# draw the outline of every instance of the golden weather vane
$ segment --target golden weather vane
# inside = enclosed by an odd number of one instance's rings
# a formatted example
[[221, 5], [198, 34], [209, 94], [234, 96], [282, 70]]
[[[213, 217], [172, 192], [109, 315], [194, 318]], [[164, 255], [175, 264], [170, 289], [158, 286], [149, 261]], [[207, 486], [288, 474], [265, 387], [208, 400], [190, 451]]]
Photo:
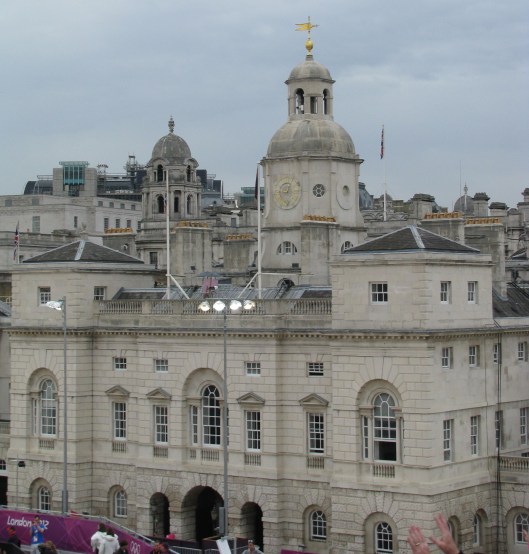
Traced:
[[318, 27], [318, 25], [312, 24], [310, 20], [310, 15], [307, 22], [296, 24], [296, 31], [307, 31], [308, 35], [307, 40], [305, 44], [308, 54], [310, 55], [313, 47], [313, 43], [310, 36], [310, 32], [312, 28]]

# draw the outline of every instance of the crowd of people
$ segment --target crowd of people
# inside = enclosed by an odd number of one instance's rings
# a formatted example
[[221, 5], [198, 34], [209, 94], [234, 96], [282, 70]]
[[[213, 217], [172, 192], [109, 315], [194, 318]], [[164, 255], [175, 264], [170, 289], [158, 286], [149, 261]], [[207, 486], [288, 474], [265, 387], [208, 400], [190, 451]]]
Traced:
[[96, 554], [128, 554], [128, 542], [124, 540], [119, 541], [117, 536], [113, 529], [102, 523], [100, 523], [97, 531], [91, 537], [91, 543], [92, 551]]

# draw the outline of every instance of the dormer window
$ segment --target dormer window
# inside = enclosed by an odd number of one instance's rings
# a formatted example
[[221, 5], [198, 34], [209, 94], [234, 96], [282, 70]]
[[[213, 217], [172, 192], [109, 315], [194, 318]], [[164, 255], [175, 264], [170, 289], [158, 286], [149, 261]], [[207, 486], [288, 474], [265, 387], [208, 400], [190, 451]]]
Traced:
[[304, 114], [304, 93], [303, 89], [298, 89], [296, 92], [296, 96], [295, 113], [298, 114]]

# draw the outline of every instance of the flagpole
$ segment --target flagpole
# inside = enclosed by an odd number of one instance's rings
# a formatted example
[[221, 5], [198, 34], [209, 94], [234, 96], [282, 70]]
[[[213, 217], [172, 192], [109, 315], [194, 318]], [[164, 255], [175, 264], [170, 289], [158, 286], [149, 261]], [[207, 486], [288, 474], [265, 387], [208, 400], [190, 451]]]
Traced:
[[261, 277], [262, 273], [261, 258], [261, 202], [259, 175], [259, 164], [257, 164], [256, 177], [257, 208], [258, 224], [258, 239], [257, 268], [258, 274], [257, 278], [258, 294], [258, 298], [261, 299], [262, 297], [262, 284]]
[[381, 140], [381, 148], [380, 155], [384, 162], [384, 182], [383, 205], [383, 220], [386, 221], [387, 219], [387, 187], [386, 160], [385, 156], [384, 129], [384, 125], [382, 125]]
[[170, 298], [170, 287], [171, 283], [170, 274], [170, 245], [169, 226], [170, 222], [169, 217], [169, 176], [168, 178], [169, 171], [166, 167], [166, 188], [165, 203], [166, 225], [166, 286], [166, 299], [169, 300]]

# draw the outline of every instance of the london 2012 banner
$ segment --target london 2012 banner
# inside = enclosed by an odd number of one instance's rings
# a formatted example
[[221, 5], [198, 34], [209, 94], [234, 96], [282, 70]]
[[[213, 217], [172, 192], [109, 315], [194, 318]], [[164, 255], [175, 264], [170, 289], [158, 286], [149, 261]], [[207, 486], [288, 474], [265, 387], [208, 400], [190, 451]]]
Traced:
[[[45, 529], [44, 536], [44, 541], [51, 540], [55, 544], [58, 550], [64, 551], [92, 553], [90, 539], [97, 529], [99, 524], [98, 519], [87, 519], [80, 515], [71, 514], [67, 516], [55, 515], [47, 513], [35, 513], [4, 509], [0, 509], [0, 541], [7, 541], [7, 526], [13, 526], [23, 545], [28, 545], [30, 541], [30, 531], [34, 517], [38, 515]], [[119, 540], [127, 540], [130, 554], [149, 554], [153, 548], [150, 543], [137, 536], [127, 533], [122, 530], [113, 528]]]

